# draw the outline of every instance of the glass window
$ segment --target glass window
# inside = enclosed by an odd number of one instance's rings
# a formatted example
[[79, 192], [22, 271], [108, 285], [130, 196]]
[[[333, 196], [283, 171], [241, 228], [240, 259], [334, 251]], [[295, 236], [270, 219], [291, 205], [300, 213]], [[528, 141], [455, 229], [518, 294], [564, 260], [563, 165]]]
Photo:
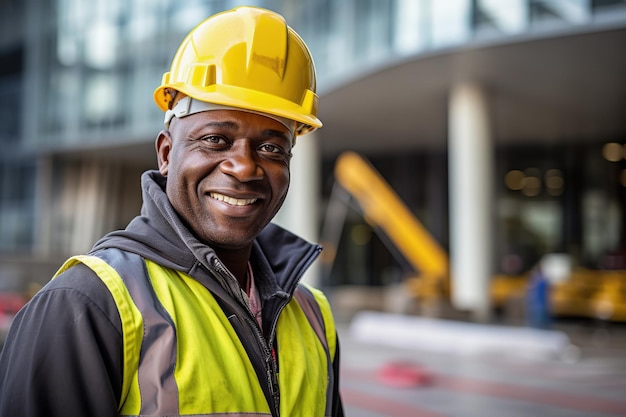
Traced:
[[470, 13], [471, 9], [469, 0], [453, 0], [441, 1], [431, 0], [429, 5], [431, 12], [431, 35], [432, 47], [438, 48], [461, 44], [467, 41], [470, 37], [471, 32], [470, 27]]
[[475, 30], [493, 31], [501, 33], [510, 34], [520, 33], [526, 29], [528, 10], [528, 0], [511, 0], [504, 2], [500, 0], [478, 0], [474, 12], [474, 20]]
[[613, 8], [626, 8], [626, 0], [592, 0], [592, 6], [594, 9]]
[[131, 17], [128, 26], [128, 40], [134, 42], [148, 39], [154, 35], [158, 25], [155, 16], [149, 13], [134, 13]]
[[351, 33], [352, 23], [350, 17], [344, 11], [349, 3], [345, 0], [338, 2], [327, 0], [314, 0], [302, 5], [299, 9], [291, 6], [285, 8], [291, 16], [286, 15], [292, 26], [304, 40], [310, 49], [314, 59], [319, 81], [327, 77], [343, 72], [351, 60], [347, 59], [352, 52], [351, 43]]
[[602, 15], [608, 17], [615, 17], [621, 14], [626, 13], [626, 0], [591, 0], [593, 12], [597, 14]]
[[402, 53], [413, 53], [425, 48], [427, 43], [425, 27], [427, 26], [425, 11], [425, 2], [414, 0], [396, 0], [395, 24], [393, 25], [394, 31], [394, 46], [397, 52]]
[[171, 21], [175, 32], [185, 33], [189, 31], [194, 27], [201, 22], [202, 18], [207, 14], [206, 6], [199, 4], [193, 4], [183, 8], [179, 8], [173, 15]]
[[105, 19], [99, 19], [94, 22], [86, 29], [84, 45], [84, 62], [88, 67], [96, 69], [104, 70], [113, 68], [118, 60], [118, 55], [119, 45], [121, 41], [119, 34], [119, 27], [112, 22]]
[[17, 142], [20, 134], [21, 120], [21, 115], [20, 113], [23, 93], [22, 88], [23, 56], [23, 48], [18, 47], [3, 51], [0, 55], [0, 61], [2, 64], [0, 67], [0, 127], [0, 143]]
[[35, 166], [31, 159], [24, 161], [16, 161], [0, 165], [0, 248], [15, 249], [27, 248], [32, 246], [34, 221], [34, 190]]
[[120, 98], [124, 96], [122, 74], [115, 72], [98, 72], [90, 74], [86, 79], [84, 91], [84, 121], [87, 127], [96, 127], [115, 126], [123, 123], [123, 117], [122, 108], [118, 106]]
[[14, 76], [10, 77], [0, 77], [0, 126], [3, 126], [0, 130], [0, 144], [15, 143], [18, 141], [20, 133], [20, 113], [22, 93], [20, 88], [21, 80], [21, 76]]
[[66, 141], [72, 136], [71, 132], [76, 132], [78, 128], [78, 120], [81, 114], [80, 95], [82, 80], [80, 71], [75, 67], [52, 67], [49, 73], [44, 73], [40, 75], [44, 78], [44, 87], [42, 90], [41, 111], [42, 113], [40, 134], [38, 136], [38, 140], [44, 142], [50, 137], [62, 133], [59, 137]]
[[590, 18], [590, 9], [589, 0], [530, 0], [530, 18], [533, 23], [558, 23], [579, 24], [584, 23]]
[[2, 12], [0, 15], [0, 38], [5, 46], [19, 40], [24, 37], [25, 28], [27, 27], [25, 18], [27, 1], [22, 0], [6, 0], [0, 2]]
[[620, 240], [621, 220], [621, 210], [618, 202], [604, 191], [599, 189], [591, 189], [584, 192], [582, 198], [583, 230], [583, 254], [586, 259], [602, 259], [606, 254], [619, 247]]
[[355, 23], [355, 54], [365, 59], [376, 58], [381, 58], [380, 54], [390, 50], [391, 41], [391, 2], [388, 0], [384, 1], [380, 0], [356, 0], [354, 3]]

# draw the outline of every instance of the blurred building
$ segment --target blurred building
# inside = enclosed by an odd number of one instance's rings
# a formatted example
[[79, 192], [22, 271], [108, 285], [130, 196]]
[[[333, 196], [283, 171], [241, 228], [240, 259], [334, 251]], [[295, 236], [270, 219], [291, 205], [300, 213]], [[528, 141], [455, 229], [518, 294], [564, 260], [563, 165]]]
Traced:
[[[264, 6], [281, 12], [311, 47], [319, 75], [320, 117], [326, 126], [312, 138], [302, 137], [297, 146], [291, 195], [278, 220], [315, 240], [325, 216], [326, 202], [333, 184], [332, 166], [339, 153], [352, 149], [368, 157], [434, 237], [451, 253], [451, 270], [458, 285], [455, 301], [460, 308], [483, 309], [490, 275], [498, 273], [517, 274], [528, 272], [545, 253], [570, 253], [576, 264], [593, 269], [626, 269], [626, 147], [626, 0], [344, 0], [192, 1], [156, 0], [3, 0], [0, 9], [0, 289], [22, 289], [32, 282], [44, 282], [67, 255], [88, 250], [98, 237], [112, 229], [123, 227], [140, 209], [139, 176], [143, 170], [156, 167], [153, 141], [162, 125], [162, 116], [151, 97], [183, 36], [205, 16], [241, 4]], [[349, 212], [333, 269], [324, 284], [384, 286], [404, 279], [404, 266], [384, 239], [377, 236], [355, 209]]]

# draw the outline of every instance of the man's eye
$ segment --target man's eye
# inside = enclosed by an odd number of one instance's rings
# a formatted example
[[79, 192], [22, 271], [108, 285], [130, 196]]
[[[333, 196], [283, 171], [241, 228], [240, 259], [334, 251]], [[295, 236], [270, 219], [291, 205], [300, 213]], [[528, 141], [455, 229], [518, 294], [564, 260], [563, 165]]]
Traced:
[[266, 158], [271, 160], [278, 161], [282, 163], [286, 163], [291, 159], [291, 154], [287, 151], [281, 146], [268, 143], [259, 145], [258, 152]]
[[269, 144], [265, 144], [261, 145], [260, 149], [265, 152], [276, 153], [284, 153], [284, 151], [279, 147], [275, 145]]
[[224, 137], [217, 135], [208, 135], [200, 138], [200, 140], [211, 143], [212, 144], [221, 144], [226, 143], [226, 139]]

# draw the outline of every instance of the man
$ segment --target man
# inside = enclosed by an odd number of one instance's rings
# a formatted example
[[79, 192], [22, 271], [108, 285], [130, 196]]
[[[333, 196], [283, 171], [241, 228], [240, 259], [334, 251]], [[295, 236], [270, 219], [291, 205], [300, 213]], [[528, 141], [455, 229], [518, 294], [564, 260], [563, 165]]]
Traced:
[[210, 416], [343, 416], [338, 390], [339, 354], [334, 324], [327, 300], [319, 291], [298, 283], [321, 249], [270, 223], [282, 204], [288, 189], [291, 151], [297, 136], [322, 126], [316, 116], [315, 71], [307, 47], [278, 14], [263, 9], [244, 7], [215, 15], [199, 25], [183, 41], [154, 98], [165, 114], [165, 128], [156, 139], [158, 169], [142, 175], [143, 211], [124, 230], [107, 234], [88, 255], [73, 257], [15, 318], [0, 359], [0, 416]]

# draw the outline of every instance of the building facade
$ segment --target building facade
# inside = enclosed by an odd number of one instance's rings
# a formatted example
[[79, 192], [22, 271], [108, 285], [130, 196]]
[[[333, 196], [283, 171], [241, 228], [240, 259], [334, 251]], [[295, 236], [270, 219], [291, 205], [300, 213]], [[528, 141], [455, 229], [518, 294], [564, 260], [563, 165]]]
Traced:
[[[311, 48], [319, 75], [320, 116], [326, 127], [298, 142], [290, 197], [277, 220], [312, 239], [318, 239], [333, 183], [333, 163], [341, 152], [352, 149], [368, 157], [422, 223], [450, 254], [450, 269], [456, 284], [455, 302], [460, 309], [486, 309], [489, 279], [494, 273], [519, 274], [529, 271], [545, 253], [569, 253], [576, 264], [593, 269], [624, 269], [626, 186], [626, 75], [626, 0], [287, 0], [249, 1], [201, 0], [181, 2], [170, 0], [8, 0], [0, 3], [0, 122], [0, 288], [22, 290], [31, 282], [44, 282], [67, 255], [88, 250], [98, 237], [112, 229], [121, 228], [140, 210], [139, 174], [156, 166], [153, 141], [161, 126], [162, 115], [153, 103], [152, 94], [183, 36], [205, 16], [242, 4], [263, 6], [281, 12]], [[404, 279], [404, 263], [355, 209], [348, 213], [332, 271], [320, 279], [327, 285], [387, 285]]]

